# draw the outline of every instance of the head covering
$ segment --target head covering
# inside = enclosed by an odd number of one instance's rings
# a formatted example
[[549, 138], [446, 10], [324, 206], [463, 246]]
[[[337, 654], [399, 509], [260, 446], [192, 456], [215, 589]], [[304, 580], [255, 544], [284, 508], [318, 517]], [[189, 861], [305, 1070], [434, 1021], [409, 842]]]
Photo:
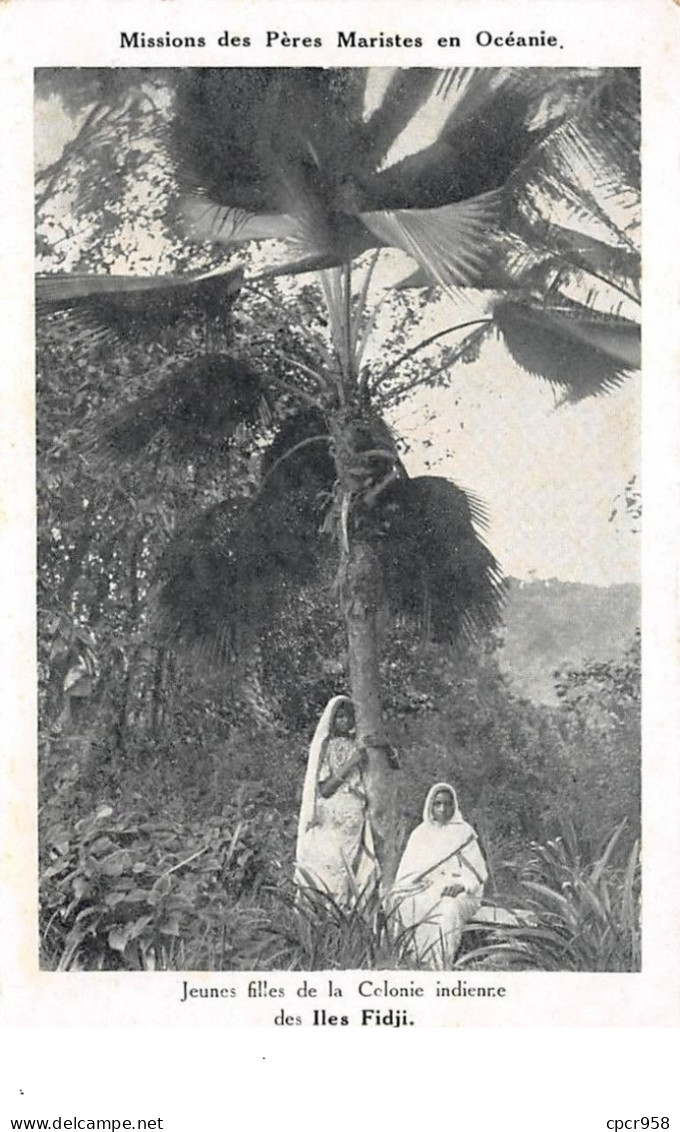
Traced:
[[318, 774], [323, 746], [330, 734], [338, 707], [342, 704], [352, 704], [351, 699], [345, 695], [336, 695], [329, 700], [318, 722], [310, 747], [307, 768], [304, 781], [300, 810], [297, 838], [297, 854], [300, 855], [302, 842], [309, 826], [315, 819]]
[[[430, 872], [456, 857], [460, 850], [477, 843], [474, 829], [464, 820], [459, 807], [456, 792], [450, 784], [440, 781], [431, 787], [425, 799], [422, 822], [411, 834], [399, 866], [395, 884], [409, 886], [420, 881], [426, 881]], [[435, 797], [441, 790], [451, 795], [455, 811], [446, 823], [436, 822], [432, 815], [432, 805]]]
[[[449, 784], [441, 782], [436, 784], [430, 788], [426, 797], [423, 809], [422, 821], [430, 824], [447, 825], [457, 822], [462, 823], [463, 819], [459, 809], [457, 797], [455, 789]], [[446, 823], [435, 822], [431, 810], [436, 795], [441, 792], [445, 792], [450, 796], [453, 802], [453, 813]]]
[[[447, 783], [436, 783], [428, 792], [424, 805], [422, 822], [411, 834], [401, 860], [390, 898], [395, 920], [409, 936], [407, 948], [419, 965], [435, 969], [450, 969], [460, 944], [464, 925], [475, 913], [481, 904], [488, 871], [474, 830], [461, 816], [455, 790]], [[453, 800], [454, 812], [447, 822], [436, 822], [432, 815], [432, 803], [438, 792], [446, 792]]]

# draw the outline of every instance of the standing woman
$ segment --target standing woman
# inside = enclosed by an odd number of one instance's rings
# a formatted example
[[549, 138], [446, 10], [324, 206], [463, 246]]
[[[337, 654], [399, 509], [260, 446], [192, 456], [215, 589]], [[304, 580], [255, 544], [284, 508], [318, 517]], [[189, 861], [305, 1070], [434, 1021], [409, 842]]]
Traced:
[[314, 888], [330, 895], [339, 905], [346, 907], [376, 890], [379, 880], [379, 869], [368, 812], [368, 804], [363, 775], [366, 754], [354, 740], [354, 713], [351, 701], [347, 696], [334, 696], [327, 705], [318, 724], [311, 744], [301, 803], [296, 852], [296, 882], [299, 888]]
[[422, 822], [411, 834], [402, 857], [390, 898], [390, 906], [398, 924], [406, 932], [407, 951], [419, 966], [435, 969], [450, 969], [460, 944], [463, 926], [479, 910], [488, 873], [475, 831], [461, 816], [454, 789], [446, 783], [438, 783], [429, 790], [425, 803]]

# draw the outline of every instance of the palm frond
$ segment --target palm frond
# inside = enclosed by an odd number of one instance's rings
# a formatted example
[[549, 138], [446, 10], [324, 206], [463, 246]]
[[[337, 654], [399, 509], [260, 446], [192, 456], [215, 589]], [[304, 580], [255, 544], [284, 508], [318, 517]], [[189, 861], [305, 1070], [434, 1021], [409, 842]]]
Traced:
[[302, 489], [282, 496], [277, 492], [264, 493], [252, 501], [244, 498], [222, 502], [176, 533], [163, 555], [157, 569], [157, 599], [162, 626], [173, 639], [199, 649], [214, 662], [227, 663], [248, 652], [275, 615], [289, 583], [302, 584], [315, 575], [321, 549], [318, 531], [321, 519], [308, 493]]
[[248, 364], [229, 355], [217, 354], [194, 358], [162, 380], [150, 392], [123, 405], [108, 417], [100, 428], [95, 446], [102, 455], [113, 457], [117, 455], [131, 456], [140, 453], [155, 435], [164, 430], [179, 455], [199, 454], [207, 449], [225, 446], [239, 425], [257, 421], [263, 395], [260, 377]]
[[[581, 72], [567, 71], [558, 82], [554, 73], [541, 69], [506, 69], [480, 68], [466, 70], [444, 93], [448, 95], [453, 85], [457, 86], [459, 96], [453, 100], [445, 123], [435, 142], [371, 176], [368, 186], [373, 207], [381, 209], [430, 208], [465, 200], [500, 188], [527, 160], [545, 138], [571, 113], [586, 89], [595, 82], [596, 71], [590, 77]], [[572, 91], [574, 98], [567, 98], [567, 91]], [[552, 104], [547, 106], [548, 97], [552, 95]]]
[[[373, 246], [395, 246], [410, 253], [444, 286], [474, 283], [489, 245], [491, 218], [489, 195], [542, 164], [545, 145], [570, 123], [575, 123], [572, 141], [560, 133], [562, 151], [575, 153], [596, 131], [598, 116], [607, 113], [602, 70], [506, 68], [459, 69], [448, 80], [432, 68], [396, 71], [367, 120], [362, 106], [365, 73], [307, 68], [260, 70], [229, 68], [187, 73], [179, 79], [169, 143], [176, 160], [179, 184], [190, 192], [180, 209], [189, 237], [227, 244], [251, 239], [282, 238], [296, 246], [298, 256], [269, 273], [298, 273], [346, 263]], [[439, 101], [442, 120], [436, 141], [389, 164], [389, 150], [416, 121], [426, 103]], [[485, 215], [480, 214], [479, 197], [485, 199]]]
[[362, 151], [370, 160], [375, 169], [380, 168], [392, 145], [426, 102], [440, 82], [442, 72], [429, 68], [395, 69], [380, 103], [370, 115], [360, 136]]
[[111, 275], [61, 274], [37, 275], [36, 280], [36, 304], [38, 312], [67, 311], [78, 325], [96, 335], [113, 334], [127, 341], [155, 342], [162, 331], [172, 329], [179, 318], [194, 318], [205, 321], [227, 332], [231, 318], [231, 310], [241, 288], [243, 273], [241, 269], [229, 269], [213, 273], [181, 276], [148, 277]]
[[286, 419], [262, 458], [262, 485], [256, 497], [232, 499], [219, 504], [176, 533], [161, 560], [158, 570], [158, 601], [164, 624], [173, 637], [203, 648], [213, 658], [224, 662], [247, 650], [279, 608], [289, 585], [300, 585], [314, 578], [322, 563], [324, 544], [319, 531], [336, 472], [328, 445], [327, 427], [321, 413], [306, 408]]
[[612, 215], [620, 216], [633, 205], [638, 206], [640, 193], [640, 128], [639, 73], [633, 70], [613, 69], [605, 72], [590, 96], [566, 118], [551, 135], [546, 145], [540, 147], [522, 169], [524, 185], [518, 187], [524, 195], [530, 188], [547, 200], [551, 199], [563, 209], [565, 205], [590, 227], [593, 223], [616, 238], [624, 234]]
[[229, 245], [253, 240], [282, 239], [296, 240], [300, 233], [300, 223], [296, 218], [282, 214], [269, 213], [255, 214], [234, 206], [222, 205], [210, 199], [207, 195], [192, 193], [182, 198], [177, 210], [177, 219], [180, 230], [187, 239], [197, 243], [207, 242], [216, 244]]
[[557, 270], [573, 267], [602, 280], [616, 290], [623, 291], [633, 302], [639, 302], [639, 287], [641, 260], [639, 252], [632, 249], [620, 232], [621, 239], [609, 242], [573, 228], [569, 228], [534, 215], [526, 224], [514, 222], [524, 233], [532, 250], [544, 262], [549, 261]]
[[330, 441], [326, 419], [320, 409], [308, 407], [294, 413], [282, 421], [273, 440], [263, 454], [262, 471], [266, 483], [272, 487], [276, 485], [279, 490], [307, 488], [316, 493], [331, 492], [336, 476], [335, 466], [330, 450]]
[[207, 194], [216, 203], [253, 212], [293, 212], [291, 194], [313, 190], [322, 197], [340, 169], [350, 167], [356, 125], [361, 119], [360, 95], [364, 80], [361, 72], [315, 68], [203, 68], [186, 72], [179, 78], [169, 139], [181, 185]]
[[615, 315], [606, 315], [564, 300], [555, 305], [541, 304], [528, 300], [503, 299], [494, 306], [494, 320], [513, 359], [525, 370], [565, 390], [569, 401], [577, 401], [587, 396], [605, 393], [620, 385], [640, 363], [640, 327], [635, 323]]
[[584, 108], [582, 113], [567, 124], [564, 134], [565, 143], [572, 148], [572, 161], [581, 162], [602, 182], [618, 192], [624, 184], [640, 193], [640, 137], [641, 119], [639, 70], [631, 68], [612, 68], [607, 71], [604, 80]]
[[276, 71], [230, 67], [228, 77], [217, 69], [201, 68], [181, 72], [176, 83], [172, 122], [168, 131], [168, 145], [176, 166], [176, 174], [181, 188], [205, 193], [217, 203], [254, 212], [268, 210], [269, 188], [263, 169], [255, 132], [258, 121], [262, 122], [264, 105], [276, 80]]
[[495, 192], [464, 202], [426, 210], [410, 210], [362, 213], [361, 218], [372, 232], [386, 245], [400, 248], [417, 261], [436, 283], [447, 289], [458, 286], [469, 286], [479, 280], [493, 250], [488, 232], [499, 220], [500, 198]]
[[504, 586], [500, 568], [474, 527], [485, 523], [485, 511], [479, 500], [441, 477], [424, 476], [396, 481], [382, 493], [376, 518], [376, 544], [385, 576], [388, 597], [394, 608], [419, 621], [428, 635], [436, 639], [472, 638], [497, 624], [504, 599]]

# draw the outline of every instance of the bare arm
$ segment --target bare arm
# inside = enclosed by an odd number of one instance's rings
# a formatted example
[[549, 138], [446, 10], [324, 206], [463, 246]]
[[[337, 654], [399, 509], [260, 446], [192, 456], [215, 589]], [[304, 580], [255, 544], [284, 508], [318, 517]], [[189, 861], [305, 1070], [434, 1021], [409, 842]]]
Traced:
[[327, 777], [319, 781], [318, 788], [320, 795], [324, 798], [329, 798], [336, 792], [344, 780], [355, 767], [360, 767], [364, 763], [366, 756], [364, 748], [360, 747], [355, 747], [351, 755], [336, 773], [331, 772]]

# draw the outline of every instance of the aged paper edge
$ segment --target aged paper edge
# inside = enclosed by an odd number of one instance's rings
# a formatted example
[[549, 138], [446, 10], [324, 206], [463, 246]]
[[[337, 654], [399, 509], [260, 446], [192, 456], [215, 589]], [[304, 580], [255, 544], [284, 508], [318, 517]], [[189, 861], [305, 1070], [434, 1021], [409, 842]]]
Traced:
[[[337, 50], [330, 46], [337, 28], [353, 27], [369, 35], [390, 27], [412, 35], [440, 26], [442, 35], [451, 33], [453, 21], [470, 45], [455, 55], [455, 65], [642, 66], [644, 127], [644, 327], [643, 478], [645, 502], [643, 557], [643, 725], [644, 849], [643, 973], [634, 975], [486, 975], [478, 982], [506, 984], [506, 999], [451, 999], [394, 1000], [399, 1007], [408, 1006], [417, 1026], [663, 1026], [677, 1024], [678, 852], [678, 772], [673, 750], [677, 726], [677, 454], [673, 435], [679, 399], [674, 374], [679, 358], [674, 322], [677, 303], [676, 225], [677, 155], [674, 150], [678, 11], [671, 3], [620, 3], [525, 4], [509, 17], [505, 4], [456, 6], [424, 1], [398, 19], [391, 4], [234, 3], [226, 12], [206, 3], [83, 4], [78, 0], [24, 0], [1, 8], [3, 67], [3, 149], [8, 154], [3, 239], [6, 266], [2, 297], [5, 346], [9, 376], [3, 384], [1, 534], [4, 603], [3, 746], [6, 751], [1, 852], [5, 915], [1, 958], [0, 1017], [8, 1025], [271, 1026], [280, 1002], [246, 998], [249, 974], [191, 976], [194, 984], [237, 987], [238, 999], [181, 1004], [183, 975], [56, 975], [38, 972], [36, 959], [34, 545], [32, 250], [32, 70], [36, 66], [374, 65], [453, 65], [452, 57], [428, 44], [425, 50]], [[254, 47], [236, 57], [213, 48], [199, 51], [136, 52], [133, 60], [117, 47], [121, 28], [197, 30], [214, 45], [225, 24], [252, 36]], [[512, 53], [473, 46], [478, 27], [511, 31], [553, 28], [565, 45], [558, 59], [541, 52]], [[358, 983], [378, 974], [342, 972], [331, 977], [343, 989], [342, 1006], [354, 1029], [364, 1008], [377, 1002], [357, 995]], [[268, 27], [285, 29], [290, 34], [321, 35], [329, 45], [320, 50], [264, 49], [261, 32]], [[291, 1014], [301, 1012], [300, 975], [267, 974], [271, 987], [284, 987]], [[392, 984], [432, 983], [436, 977], [403, 972], [390, 975]], [[313, 972], [306, 981], [322, 990], [329, 976]]]

